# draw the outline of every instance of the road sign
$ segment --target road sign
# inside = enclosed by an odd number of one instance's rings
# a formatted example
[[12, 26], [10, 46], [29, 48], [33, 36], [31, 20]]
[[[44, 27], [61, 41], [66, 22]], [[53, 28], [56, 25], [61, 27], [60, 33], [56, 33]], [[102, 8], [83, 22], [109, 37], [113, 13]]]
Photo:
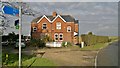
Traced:
[[2, 8], [2, 12], [5, 14], [13, 15], [14, 16], [18, 16], [19, 14], [19, 9], [14, 8], [10, 6], [3, 6]]

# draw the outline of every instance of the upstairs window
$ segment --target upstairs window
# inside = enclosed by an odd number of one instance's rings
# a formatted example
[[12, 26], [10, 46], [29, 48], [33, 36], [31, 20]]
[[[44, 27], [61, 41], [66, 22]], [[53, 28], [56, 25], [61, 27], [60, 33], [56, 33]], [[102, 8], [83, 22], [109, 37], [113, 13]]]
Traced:
[[67, 28], [67, 32], [71, 32], [71, 26], [68, 26]]
[[61, 29], [61, 24], [62, 23], [58, 22], [56, 24], [56, 29]]
[[42, 29], [47, 29], [47, 24], [45, 23], [42, 24]]
[[37, 31], [37, 27], [33, 27], [33, 32], [36, 32]]
[[56, 33], [55, 32], [54, 37], [55, 41], [58, 41], [58, 34]]

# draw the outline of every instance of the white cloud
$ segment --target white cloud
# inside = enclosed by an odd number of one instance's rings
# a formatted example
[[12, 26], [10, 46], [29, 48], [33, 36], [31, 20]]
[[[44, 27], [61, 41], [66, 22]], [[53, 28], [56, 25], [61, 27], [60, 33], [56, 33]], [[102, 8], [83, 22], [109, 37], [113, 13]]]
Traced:
[[[115, 31], [116, 28], [117, 30], [118, 26], [115, 26], [118, 24], [117, 13], [118, 15], [117, 9], [118, 9], [116, 5], [117, 5], [117, 3], [107, 2], [109, 3], [105, 2], [101, 3], [97, 2], [83, 2], [85, 3], [77, 2], [61, 2], [63, 3], [56, 2], [58, 3], [52, 2], [53, 3], [45, 2], [44, 3], [38, 2], [30, 3], [32, 2], [29, 3], [31, 9], [35, 10], [36, 11], [41, 13], [42, 14], [37, 14], [37, 16], [41, 16], [39, 15], [44, 14], [51, 15], [54, 10], [55, 10], [59, 13], [57, 14], [67, 14], [72, 15], [76, 19], [80, 20], [80, 30], [81, 32], [79, 33], [85, 33], [89, 31], [91, 31], [95, 33], [102, 34], [103, 36], [104, 32], [108, 32], [110, 36], [111, 35], [116, 35], [113, 33], [117, 33]], [[23, 34], [28, 35], [30, 32], [30, 26], [31, 20], [35, 17], [29, 17], [25, 16], [23, 19], [23, 25], [24, 23], [23, 27], [24, 31], [23, 29]], [[16, 18], [11, 17], [10, 19], [14, 20]], [[110, 27], [112, 26], [112, 27], [110, 30], [109, 27]], [[99, 25], [100, 24], [102, 25]]]

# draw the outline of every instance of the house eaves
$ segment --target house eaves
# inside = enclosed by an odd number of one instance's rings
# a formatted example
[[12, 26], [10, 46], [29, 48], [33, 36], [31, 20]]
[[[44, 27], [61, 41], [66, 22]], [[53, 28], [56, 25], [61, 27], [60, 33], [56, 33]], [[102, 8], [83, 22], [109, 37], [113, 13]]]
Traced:
[[54, 22], [59, 16], [65, 23], [66, 21], [59, 15], [58, 15], [51, 21]]
[[43, 15], [41, 19], [40, 17], [40, 21], [39, 19], [38, 22], [36, 23], [38, 23], [44, 18], [46, 18], [51, 24], [51, 21], [45, 16], [47, 15]]

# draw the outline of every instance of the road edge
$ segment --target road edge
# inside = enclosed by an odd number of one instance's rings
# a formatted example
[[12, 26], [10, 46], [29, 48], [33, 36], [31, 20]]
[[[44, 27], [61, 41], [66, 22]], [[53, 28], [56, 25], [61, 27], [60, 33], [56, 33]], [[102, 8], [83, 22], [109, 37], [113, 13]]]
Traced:
[[94, 63], [95, 68], [97, 68], [97, 62], [98, 54], [101, 50], [105, 48], [110, 44], [118, 41], [119, 40], [114, 40], [116, 41], [106, 43], [106, 46], [100, 48], [97, 53], [95, 57], [95, 65]]

